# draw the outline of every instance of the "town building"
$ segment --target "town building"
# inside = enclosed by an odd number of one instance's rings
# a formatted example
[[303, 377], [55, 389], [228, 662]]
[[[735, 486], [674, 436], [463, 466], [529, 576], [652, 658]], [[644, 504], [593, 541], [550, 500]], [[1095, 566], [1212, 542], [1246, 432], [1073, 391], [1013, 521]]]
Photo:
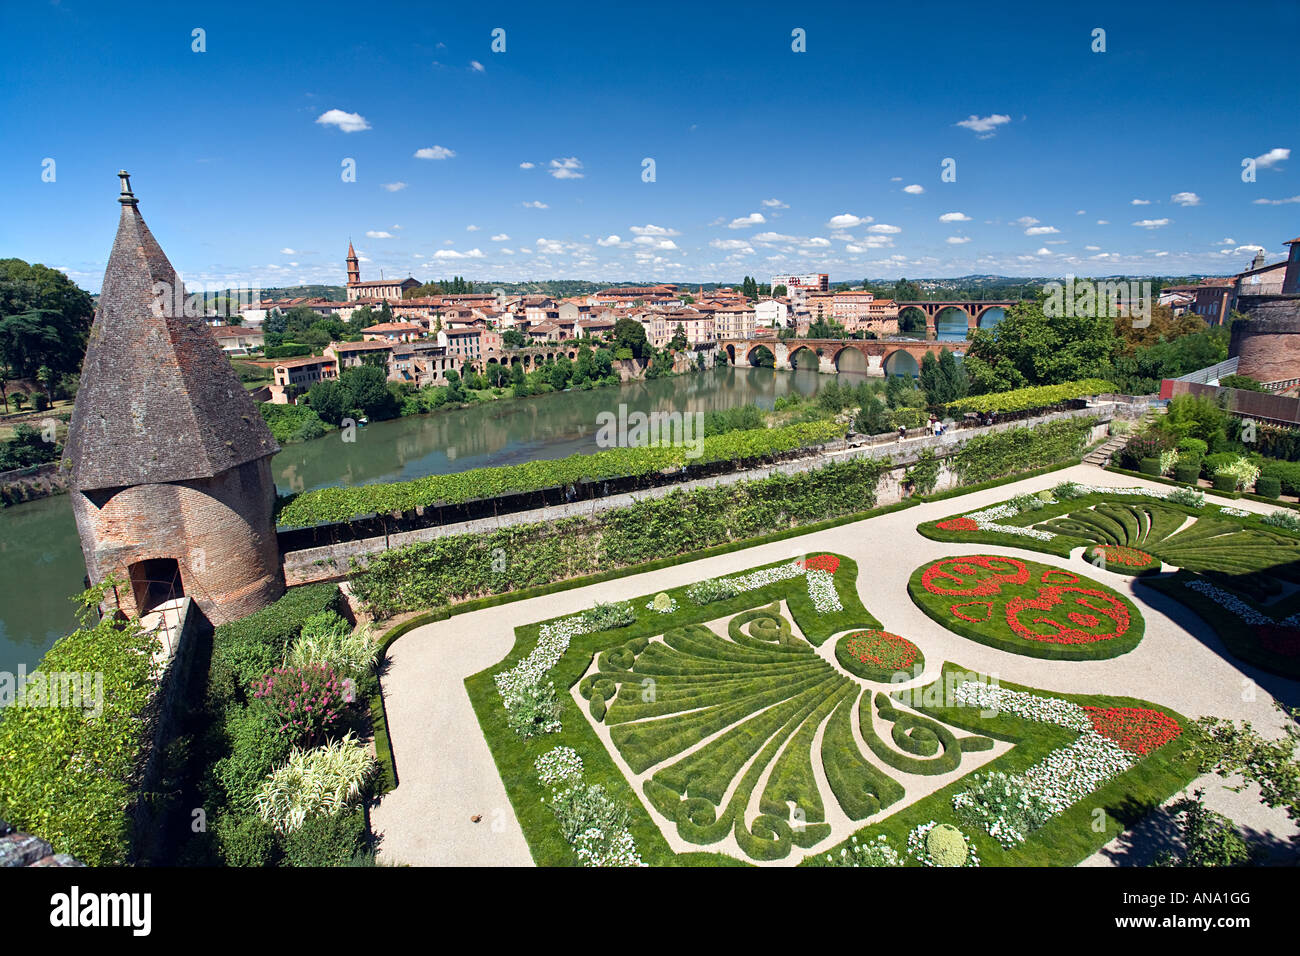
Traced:
[[253, 350], [264, 346], [264, 333], [260, 327], [252, 327], [221, 325], [210, 328], [211, 333], [218, 344], [227, 355], [236, 356], [247, 355]]
[[773, 275], [771, 282], [771, 290], [775, 294], [777, 287], [782, 285], [786, 287], [788, 295], [797, 289], [824, 292], [829, 290], [829, 274], [787, 274], [785, 275]]
[[349, 302], [364, 299], [375, 299], [383, 301], [392, 301], [401, 299], [406, 290], [417, 287], [420, 283], [410, 277], [400, 280], [381, 280], [361, 281], [360, 274], [359, 259], [354, 250], [350, 241], [346, 260], [347, 272], [346, 293]]

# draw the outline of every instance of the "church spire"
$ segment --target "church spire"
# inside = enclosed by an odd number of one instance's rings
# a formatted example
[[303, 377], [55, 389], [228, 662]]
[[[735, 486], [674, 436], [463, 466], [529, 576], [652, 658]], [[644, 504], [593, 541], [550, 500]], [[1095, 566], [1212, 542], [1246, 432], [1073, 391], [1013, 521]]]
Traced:
[[358, 284], [360, 280], [359, 260], [354, 250], [351, 239], [349, 239], [349, 246], [346, 260], [347, 270], [347, 285], [352, 286]]

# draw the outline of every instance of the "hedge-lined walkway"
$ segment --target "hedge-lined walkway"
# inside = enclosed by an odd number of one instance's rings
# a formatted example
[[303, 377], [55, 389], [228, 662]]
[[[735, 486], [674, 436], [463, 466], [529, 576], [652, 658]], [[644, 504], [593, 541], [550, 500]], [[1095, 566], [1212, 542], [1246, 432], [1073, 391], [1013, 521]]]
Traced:
[[[390, 665], [383, 684], [399, 784], [372, 812], [373, 827], [382, 835], [381, 860], [418, 865], [529, 865], [532, 860], [464, 687], [463, 679], [502, 659], [512, 646], [514, 626], [581, 611], [597, 601], [620, 600], [823, 550], [845, 554], [859, 562], [859, 596], [886, 629], [915, 641], [924, 653], [927, 678], [937, 676], [944, 660], [1047, 691], [1131, 696], [1159, 702], [1193, 718], [1204, 715], [1249, 720], [1268, 733], [1279, 724], [1270, 694], [1292, 706], [1300, 704], [1300, 682], [1273, 677], [1235, 661], [1199, 619], [1125, 575], [1100, 570], [1078, 558], [1045, 560], [1090, 576], [1134, 600], [1146, 619], [1145, 637], [1133, 652], [1105, 661], [1057, 661], [1026, 657], [968, 641], [931, 621], [908, 597], [907, 579], [919, 565], [955, 554], [980, 553], [1042, 558], [1015, 547], [949, 544], [924, 538], [914, 530], [919, 523], [983, 507], [1068, 480], [1098, 485], [1167, 487], [1083, 465], [738, 552], [469, 613], [417, 628], [399, 639], [389, 648]], [[1264, 809], [1253, 796], [1227, 792], [1215, 777], [1203, 779], [1208, 803], [1268, 840], [1283, 841], [1295, 831], [1282, 812]], [[1084, 865], [1146, 860], [1170, 830], [1156, 819], [1113, 842]], [[1270, 506], [1242, 499], [1231, 506], [1266, 513]], [[1245, 679], [1256, 681], [1252, 696]]]

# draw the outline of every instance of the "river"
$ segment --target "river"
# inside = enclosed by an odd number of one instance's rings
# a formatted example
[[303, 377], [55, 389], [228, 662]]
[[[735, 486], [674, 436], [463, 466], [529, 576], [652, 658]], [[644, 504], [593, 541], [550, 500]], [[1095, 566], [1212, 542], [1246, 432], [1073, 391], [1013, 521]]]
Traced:
[[[770, 410], [776, 398], [795, 392], [810, 396], [832, 378], [807, 369], [792, 372], [724, 367], [706, 372], [605, 388], [494, 402], [462, 409], [373, 423], [357, 431], [353, 442], [343, 442], [338, 431], [311, 442], [286, 446], [272, 459], [273, 472], [280, 493], [330, 486], [392, 481], [595, 451], [596, 418], [601, 411], [617, 412], [620, 402], [629, 410], [704, 412], [755, 403]], [[85, 569], [67, 494], [0, 509], [0, 672], [15, 672], [20, 664], [32, 671], [53, 642], [75, 624], [74, 606], [67, 598], [81, 592]], [[862, 381], [862, 374], [840, 373], [840, 382]]]

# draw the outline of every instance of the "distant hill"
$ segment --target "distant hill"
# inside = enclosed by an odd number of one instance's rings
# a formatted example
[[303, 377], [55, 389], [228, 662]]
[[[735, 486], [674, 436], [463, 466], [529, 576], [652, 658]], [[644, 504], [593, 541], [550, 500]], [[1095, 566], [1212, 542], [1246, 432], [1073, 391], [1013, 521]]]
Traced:
[[344, 286], [324, 285], [304, 285], [300, 286], [268, 289], [262, 289], [262, 298], [267, 300], [276, 301], [302, 297], [323, 298], [333, 301], [342, 301], [345, 297], [346, 291]]

